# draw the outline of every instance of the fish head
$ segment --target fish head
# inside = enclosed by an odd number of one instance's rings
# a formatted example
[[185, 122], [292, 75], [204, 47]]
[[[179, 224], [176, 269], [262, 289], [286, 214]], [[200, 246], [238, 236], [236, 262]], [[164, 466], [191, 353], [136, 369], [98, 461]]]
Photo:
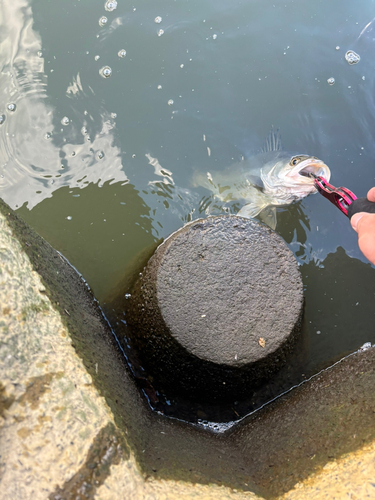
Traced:
[[311, 174], [322, 177], [329, 182], [331, 174], [329, 167], [322, 161], [314, 156], [302, 155], [297, 154], [295, 155], [286, 155], [279, 159], [268, 172], [268, 174], [262, 175], [262, 179], [268, 192], [271, 192], [279, 198], [292, 199], [300, 199], [312, 193], [316, 192], [314, 178]]

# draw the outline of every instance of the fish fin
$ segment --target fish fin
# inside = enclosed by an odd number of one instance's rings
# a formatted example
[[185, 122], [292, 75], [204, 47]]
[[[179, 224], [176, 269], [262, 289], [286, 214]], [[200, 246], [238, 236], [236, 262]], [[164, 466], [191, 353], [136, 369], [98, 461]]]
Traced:
[[251, 174], [246, 176], [246, 180], [255, 188], [263, 193], [264, 191], [264, 184], [260, 176], [255, 175]]
[[249, 203], [240, 209], [241, 210], [237, 213], [237, 217], [238, 216], [246, 218], [253, 218], [257, 216], [263, 209], [267, 205], [263, 205], [259, 206], [258, 204], [253, 203]]
[[281, 137], [278, 128], [276, 131], [272, 128], [267, 137], [261, 151], [264, 153], [275, 151], [280, 151], [283, 149], [282, 146]]
[[203, 187], [210, 190], [217, 189], [217, 187], [214, 182], [212, 176], [209, 172], [204, 173], [197, 170], [193, 172], [193, 175], [191, 179], [191, 183], [192, 187]]
[[277, 222], [276, 210], [275, 206], [269, 206], [260, 212], [259, 217], [261, 220], [273, 230], [277, 229], [276, 228]]
[[276, 208], [275, 206], [270, 206], [265, 204], [263, 205], [259, 205], [254, 203], [250, 203], [241, 208], [241, 210], [237, 214], [237, 216], [248, 218], [255, 218], [258, 214], [260, 219], [273, 230], [275, 230], [277, 225]]

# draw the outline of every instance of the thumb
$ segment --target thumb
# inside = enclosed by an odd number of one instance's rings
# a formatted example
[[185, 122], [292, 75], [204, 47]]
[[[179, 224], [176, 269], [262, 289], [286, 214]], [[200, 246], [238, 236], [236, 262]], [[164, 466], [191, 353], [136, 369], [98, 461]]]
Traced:
[[365, 214], [365, 212], [360, 212], [355, 214], [351, 217], [350, 222], [352, 227], [357, 233], [357, 228], [359, 221]]

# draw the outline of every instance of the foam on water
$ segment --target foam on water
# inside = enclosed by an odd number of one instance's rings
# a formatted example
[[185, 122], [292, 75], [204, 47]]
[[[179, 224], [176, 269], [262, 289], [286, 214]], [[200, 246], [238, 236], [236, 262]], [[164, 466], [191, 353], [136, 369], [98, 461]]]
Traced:
[[350, 50], [345, 53], [345, 60], [351, 65], [356, 64], [360, 61], [360, 57], [358, 54], [351, 50]]

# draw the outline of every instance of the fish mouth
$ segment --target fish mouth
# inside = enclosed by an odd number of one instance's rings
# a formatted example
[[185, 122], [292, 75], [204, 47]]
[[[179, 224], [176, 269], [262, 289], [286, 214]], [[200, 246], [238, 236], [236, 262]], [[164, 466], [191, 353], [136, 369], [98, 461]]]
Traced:
[[317, 162], [310, 163], [307, 165], [300, 165], [300, 168], [298, 170], [299, 175], [312, 179], [315, 177], [324, 177], [324, 179], [328, 181], [331, 176], [331, 172], [325, 163], [319, 161]]
[[298, 174], [308, 180], [314, 181], [314, 177], [322, 177], [329, 182], [331, 173], [327, 165], [323, 162], [317, 159], [312, 161], [308, 160], [302, 161], [297, 170]]

